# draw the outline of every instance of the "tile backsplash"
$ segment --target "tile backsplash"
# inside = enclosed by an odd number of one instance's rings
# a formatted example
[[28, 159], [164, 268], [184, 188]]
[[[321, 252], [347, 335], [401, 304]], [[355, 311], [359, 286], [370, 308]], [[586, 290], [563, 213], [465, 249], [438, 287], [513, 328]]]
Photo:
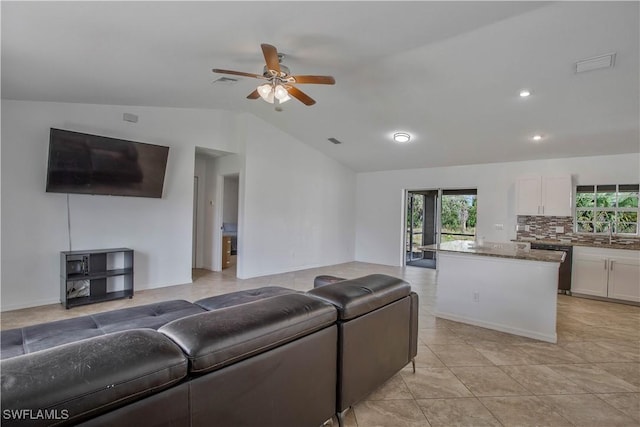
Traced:
[[[556, 240], [567, 243], [573, 242], [577, 242], [593, 244], [609, 244], [609, 235], [593, 234], [575, 233], [573, 227], [573, 217], [535, 216], [525, 216], [519, 215], [517, 218], [517, 240]], [[640, 245], [640, 238], [631, 236], [622, 236], [613, 234], [611, 242], [616, 244], [637, 246]]]

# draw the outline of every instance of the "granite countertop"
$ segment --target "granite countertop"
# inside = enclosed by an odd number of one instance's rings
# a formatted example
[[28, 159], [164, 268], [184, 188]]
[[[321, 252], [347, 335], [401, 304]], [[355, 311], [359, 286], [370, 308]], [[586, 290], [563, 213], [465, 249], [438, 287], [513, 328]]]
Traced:
[[564, 246], [575, 246], [592, 247], [612, 249], [640, 250], [640, 243], [615, 243], [591, 242], [569, 241], [550, 239], [517, 239], [511, 241], [519, 243], [531, 243], [546, 244]]
[[566, 254], [562, 251], [538, 250], [529, 248], [528, 242], [508, 242], [504, 243], [486, 242], [479, 244], [475, 241], [455, 240], [457, 241], [445, 242], [435, 245], [430, 245], [419, 248], [425, 250], [432, 250], [495, 257], [558, 263], [563, 262]]

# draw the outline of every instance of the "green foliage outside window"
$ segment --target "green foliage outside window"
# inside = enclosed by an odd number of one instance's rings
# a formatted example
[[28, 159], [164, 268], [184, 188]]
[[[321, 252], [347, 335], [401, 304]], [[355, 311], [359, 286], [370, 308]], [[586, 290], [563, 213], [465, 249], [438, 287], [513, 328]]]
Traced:
[[454, 233], [474, 235], [477, 217], [477, 199], [475, 195], [443, 195], [442, 200], [442, 210], [441, 217], [442, 233]]
[[576, 193], [576, 231], [586, 233], [613, 233], [638, 235], [638, 215], [639, 185], [599, 185], [597, 186], [578, 186]]

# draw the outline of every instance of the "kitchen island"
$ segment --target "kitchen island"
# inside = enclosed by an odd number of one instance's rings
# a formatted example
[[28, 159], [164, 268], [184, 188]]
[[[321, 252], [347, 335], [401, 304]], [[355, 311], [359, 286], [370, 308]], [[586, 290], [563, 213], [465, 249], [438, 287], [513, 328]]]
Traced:
[[557, 342], [556, 327], [556, 315], [558, 274], [560, 263], [564, 261], [564, 252], [530, 249], [526, 243], [480, 243], [473, 241], [453, 241], [424, 247], [424, 249], [437, 251], [436, 317], [447, 319], [553, 343]]

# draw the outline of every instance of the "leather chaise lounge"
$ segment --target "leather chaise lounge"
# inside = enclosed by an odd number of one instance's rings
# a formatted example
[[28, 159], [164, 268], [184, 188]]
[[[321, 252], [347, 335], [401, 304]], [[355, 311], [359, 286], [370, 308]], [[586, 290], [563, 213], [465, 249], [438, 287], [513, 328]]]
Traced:
[[417, 297], [406, 282], [387, 275], [372, 275], [352, 280], [331, 281], [306, 293], [274, 286], [216, 296], [190, 303], [185, 301], [168, 301], [1, 332], [1, 385], [2, 425], [163, 426], [267, 426], [318, 427], [336, 414], [342, 426], [343, 413], [414, 359], [417, 349]]
[[321, 298], [333, 304], [338, 309], [338, 389], [336, 409], [340, 427], [347, 410], [385, 382], [411, 361], [415, 373], [415, 358], [417, 354], [418, 296], [412, 292], [408, 282], [383, 275], [371, 275], [357, 279], [341, 281], [329, 280], [330, 284], [316, 287], [307, 294]]

